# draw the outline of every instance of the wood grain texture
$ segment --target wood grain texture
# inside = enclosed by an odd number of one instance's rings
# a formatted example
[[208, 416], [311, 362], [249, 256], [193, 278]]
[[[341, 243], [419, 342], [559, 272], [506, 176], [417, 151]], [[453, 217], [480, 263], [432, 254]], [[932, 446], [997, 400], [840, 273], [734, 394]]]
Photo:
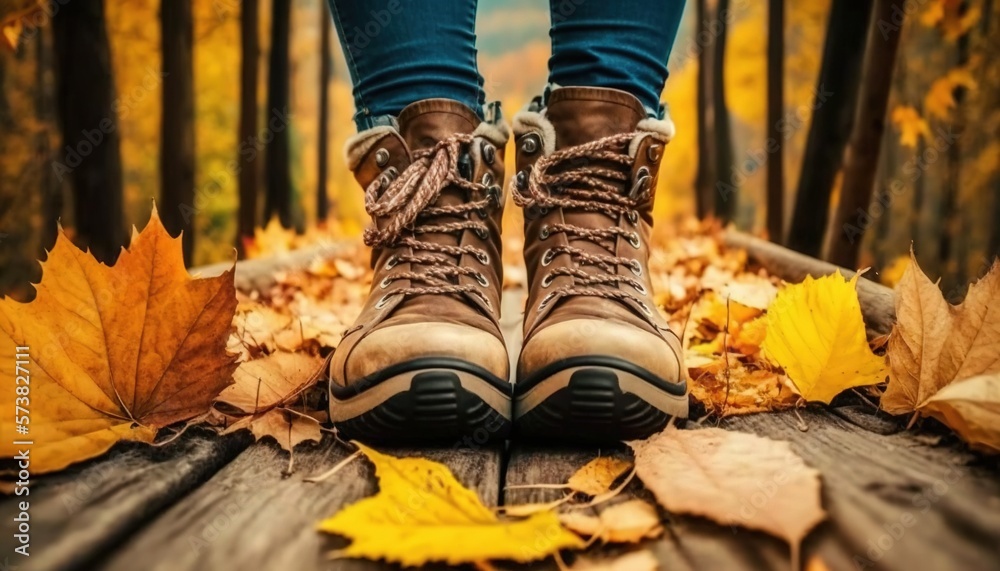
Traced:
[[18, 502], [26, 498], [30, 501], [31, 533], [31, 557], [26, 559], [16, 556], [18, 568], [22, 570], [91, 569], [91, 563], [121, 542], [164, 509], [190, 492], [243, 450], [253, 440], [247, 434], [221, 438], [195, 428], [176, 441], [159, 448], [137, 443], [120, 443], [101, 458], [34, 480], [28, 498], [8, 497], [0, 498], [0, 529], [6, 545], [14, 532], [13, 519]]
[[[808, 431], [799, 431], [799, 421], [792, 412], [737, 417], [723, 421], [720, 426], [791, 442], [794, 450], [810, 465], [822, 471], [824, 505], [830, 516], [807, 537], [803, 549], [803, 561], [818, 555], [830, 569], [883, 569], [887, 570], [938, 569], [1000, 569], [1000, 461], [973, 454], [952, 439], [940, 445], [928, 445], [928, 439], [913, 432], [900, 431], [898, 423], [853, 409], [847, 414], [819, 408], [801, 412]], [[662, 513], [667, 522], [664, 537], [642, 544], [655, 552], [663, 569], [739, 569], [788, 568], [789, 550], [782, 541], [758, 532], [715, 525], [706, 519]], [[626, 450], [550, 449], [517, 445], [512, 448], [506, 474], [506, 485], [564, 482], [574, 471], [600, 453], [630, 457]], [[524, 503], [554, 500], [563, 492], [556, 490], [506, 490], [506, 503]], [[761, 481], [761, 494], [746, 499], [748, 509], [766, 509], [769, 494], [781, 494], [780, 486]], [[648, 493], [634, 482], [625, 493], [649, 499]], [[535, 569], [557, 569], [552, 560], [531, 567]], [[600, 555], [620, 553], [619, 549], [602, 549]]]
[[[329, 559], [328, 553], [345, 544], [343, 540], [319, 533], [315, 528], [318, 522], [350, 504], [377, 491], [373, 468], [365, 459], [359, 458], [346, 465], [330, 479], [317, 483], [304, 482], [305, 478], [325, 472], [351, 453], [329, 436], [320, 444], [305, 444], [295, 449], [294, 474], [283, 476], [289, 457], [275, 445], [265, 441], [252, 446], [207, 482], [168, 510], [95, 568], [119, 571], [134, 571], [137, 561], [144, 561], [144, 570], [171, 570], [266, 569], [307, 571], [317, 569], [385, 569], [394, 567], [378, 563]], [[500, 450], [457, 446], [451, 449], [381, 450], [387, 453], [400, 456], [419, 455], [447, 464], [463, 484], [477, 491], [487, 506], [497, 506], [500, 475]]]

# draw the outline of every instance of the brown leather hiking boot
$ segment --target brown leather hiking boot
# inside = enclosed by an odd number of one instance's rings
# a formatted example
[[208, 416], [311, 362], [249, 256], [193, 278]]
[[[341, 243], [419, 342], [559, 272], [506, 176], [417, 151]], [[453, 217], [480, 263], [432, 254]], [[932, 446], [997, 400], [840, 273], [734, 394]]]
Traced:
[[374, 223], [365, 233], [365, 243], [372, 247], [373, 282], [370, 296], [355, 324], [347, 330], [330, 363], [330, 418], [347, 436], [374, 441], [471, 439], [478, 443], [505, 437], [510, 429], [510, 391], [508, 358], [498, 323], [502, 280], [500, 237], [502, 210], [503, 151], [509, 132], [499, 119], [499, 107], [489, 107], [496, 120], [482, 123], [472, 110], [452, 100], [430, 99], [407, 106], [398, 117], [398, 127], [377, 127], [359, 134], [348, 143], [348, 163], [365, 192], [365, 206]]
[[687, 417], [688, 405], [679, 340], [655, 308], [647, 267], [653, 202], [659, 163], [666, 143], [673, 134], [672, 122], [649, 119], [641, 103], [628, 93], [611, 89], [573, 87], [553, 90], [545, 109], [531, 108], [515, 117], [517, 175], [512, 182], [514, 202], [525, 209], [525, 254], [529, 287], [524, 326], [525, 342], [519, 359], [514, 404], [515, 430], [520, 434], [561, 439], [604, 441], [643, 438], [663, 428], [672, 416]]

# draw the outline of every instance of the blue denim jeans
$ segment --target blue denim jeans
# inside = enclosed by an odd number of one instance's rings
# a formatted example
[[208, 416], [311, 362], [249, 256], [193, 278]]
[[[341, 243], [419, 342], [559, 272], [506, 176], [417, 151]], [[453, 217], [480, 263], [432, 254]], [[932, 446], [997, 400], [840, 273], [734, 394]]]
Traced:
[[[462, 102], [482, 116], [485, 99], [483, 79], [478, 70], [475, 28], [477, 0], [328, 0], [352, 78], [356, 110], [355, 119], [359, 131], [383, 123], [411, 103], [428, 98], [446, 98]], [[617, 88], [635, 95], [654, 117], [662, 112], [659, 98], [668, 74], [666, 65], [684, 9], [684, 0], [550, 0], [552, 55], [549, 61], [549, 84]]]

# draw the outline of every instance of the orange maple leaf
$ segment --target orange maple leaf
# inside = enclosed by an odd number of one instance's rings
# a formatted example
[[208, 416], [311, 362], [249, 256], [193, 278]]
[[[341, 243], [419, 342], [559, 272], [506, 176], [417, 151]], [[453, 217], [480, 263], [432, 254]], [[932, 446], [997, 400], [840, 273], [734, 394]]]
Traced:
[[[0, 298], [0, 362], [13, 364], [15, 347], [27, 347], [26, 382], [30, 404], [17, 401], [14, 389], [1, 392], [0, 407], [13, 412], [18, 405], [30, 409], [27, 439], [33, 440], [32, 467], [35, 473], [57, 470], [103, 453], [121, 439], [152, 441], [158, 428], [193, 417], [207, 411], [220, 390], [230, 382], [236, 363], [225, 347], [237, 302], [232, 269], [213, 279], [192, 279], [184, 268], [179, 238], [170, 238], [155, 210], [142, 233], [134, 232], [129, 249], [123, 250], [115, 266], [105, 266], [76, 246], [61, 232], [46, 262], [35, 300], [27, 304]], [[13, 434], [14, 417], [10, 413], [0, 417], [4, 434]], [[9, 457], [17, 453], [9, 438], [0, 443], [0, 456]]]

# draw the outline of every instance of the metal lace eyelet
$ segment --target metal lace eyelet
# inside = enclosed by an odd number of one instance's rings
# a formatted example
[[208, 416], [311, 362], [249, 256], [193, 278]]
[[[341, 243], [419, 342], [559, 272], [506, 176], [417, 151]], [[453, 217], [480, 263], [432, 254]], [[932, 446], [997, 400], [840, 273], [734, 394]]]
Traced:
[[551, 292], [544, 297], [538, 306], [538, 310], [540, 310], [547, 306], [555, 296], [555, 292]]
[[490, 142], [483, 141], [481, 144], [481, 152], [484, 160], [487, 164], [492, 165], [495, 161], [496, 153], [496, 149]]
[[502, 188], [498, 185], [493, 185], [488, 187], [487, 192], [487, 197], [490, 204], [494, 208], [498, 208], [501, 206], [502, 192]]
[[489, 255], [484, 252], [478, 252], [474, 254], [478, 261], [483, 265], [489, 265], [490, 261]]
[[398, 169], [395, 167], [390, 167], [384, 171], [390, 182], [394, 180], [398, 177], [399, 173]]
[[485, 276], [481, 273], [476, 273], [474, 276], [479, 285], [483, 287], [489, 287], [489, 282]]
[[655, 164], [659, 161], [662, 156], [664, 150], [662, 145], [655, 145], [655, 144], [648, 147], [646, 153], [648, 160]]
[[390, 155], [386, 148], [379, 148], [375, 154], [375, 160], [378, 167], [384, 167], [388, 163], [390, 159]]
[[555, 256], [554, 250], [548, 248], [543, 254], [541, 261], [541, 266], [548, 266], [553, 260]]
[[635, 282], [637, 283], [633, 284], [633, 288], [642, 295], [647, 295], [648, 292], [645, 286], [640, 282]]
[[527, 181], [527, 173], [523, 170], [516, 173], [514, 181], [516, 187], [520, 190], [525, 190]]
[[485, 241], [489, 238], [489, 232], [484, 228], [475, 228], [474, 231], [478, 238]]
[[540, 143], [539, 136], [534, 133], [524, 136], [521, 145], [521, 150], [526, 154], [531, 155], [536, 153], [540, 147]]
[[541, 287], [546, 288], [550, 287], [554, 280], [555, 276], [551, 273], [545, 275], [541, 281]]
[[651, 181], [650, 170], [646, 167], [640, 167], [637, 172], [634, 183], [629, 194], [629, 198], [636, 200], [644, 199], [648, 192]]
[[390, 298], [397, 294], [391, 293], [387, 293], [379, 299], [375, 306], [375, 309], [382, 309], [388, 302]]
[[634, 210], [630, 210], [626, 215], [629, 222], [633, 225], [637, 225], [639, 218], [638, 212]]
[[390, 276], [386, 276], [380, 283], [379, 285], [380, 289], [385, 289], [390, 285], [393, 280]]
[[642, 310], [646, 315], [652, 315], [652, 311], [646, 303], [640, 301], [638, 304]]
[[488, 172], [483, 174], [481, 180], [481, 184], [487, 187], [493, 186], [494, 181], [494, 177], [492, 173]]
[[629, 269], [638, 277], [642, 277], [643, 273], [641, 264], [636, 260], [632, 259], [629, 265]]
[[476, 215], [481, 219], [485, 219], [488, 217], [488, 213], [486, 209], [484, 208], [477, 208], [475, 211]]
[[541, 240], [545, 240], [549, 238], [550, 236], [550, 230], [548, 225], [543, 225], [539, 232], [539, 239]]
[[640, 237], [637, 232], [633, 232], [628, 234], [627, 238], [630, 245], [635, 249], [639, 249], [641, 245]]
[[389, 257], [386, 261], [384, 268], [387, 269], [391, 269], [398, 265], [399, 261], [399, 257], [394, 254]]

